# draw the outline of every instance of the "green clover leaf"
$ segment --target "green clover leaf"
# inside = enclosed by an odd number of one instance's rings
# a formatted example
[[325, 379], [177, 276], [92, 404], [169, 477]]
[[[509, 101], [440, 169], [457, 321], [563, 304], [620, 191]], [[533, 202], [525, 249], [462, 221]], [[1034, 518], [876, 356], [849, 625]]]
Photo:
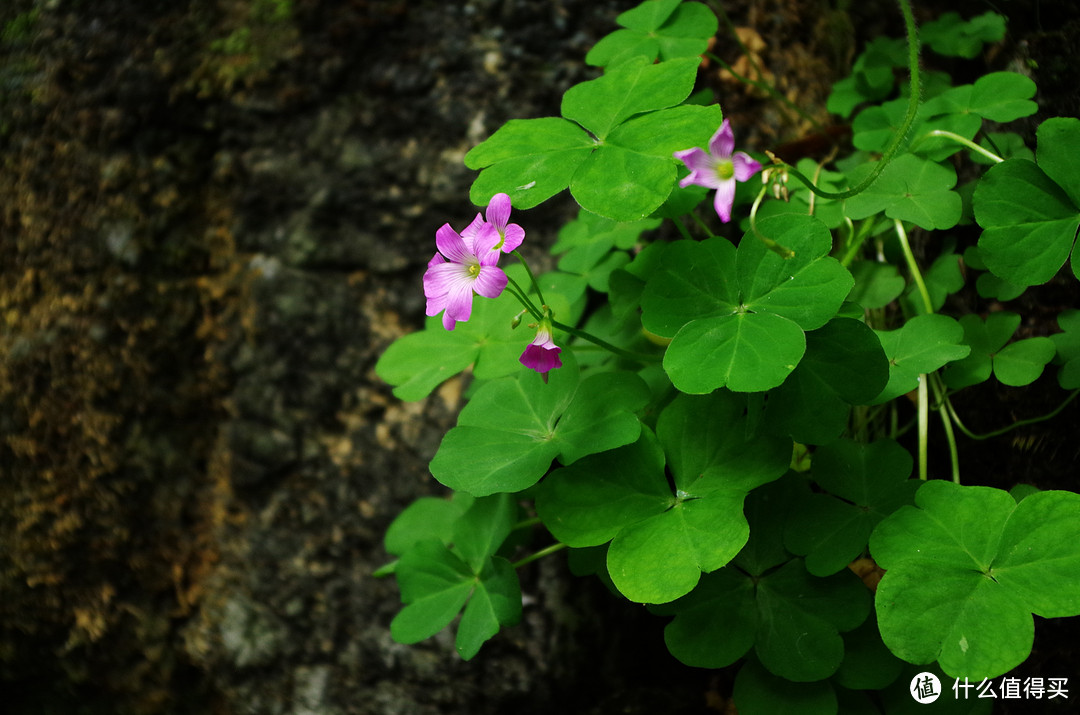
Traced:
[[[405, 606], [391, 623], [391, 634], [399, 643], [416, 643], [442, 630], [465, 607], [457, 632], [456, 648], [466, 661], [475, 655], [483, 643], [495, 634], [502, 625], [514, 625], [521, 617], [521, 594], [515, 570], [506, 559], [495, 555], [511, 532], [519, 509], [511, 495], [502, 494], [479, 499], [427, 500], [416, 502], [397, 519], [387, 537], [387, 545], [402, 550], [395, 571]], [[431, 517], [434, 523], [424, 523], [423, 517]]]
[[400, 556], [413, 547], [417, 542], [428, 539], [437, 539], [449, 546], [453, 540], [453, 525], [472, 505], [475, 499], [470, 495], [456, 492], [451, 500], [434, 497], [421, 497], [412, 503], [393, 520], [384, 537], [384, 546], [387, 552], [393, 555]]
[[426, 540], [419, 543], [401, 558], [396, 573], [405, 606], [391, 622], [391, 635], [398, 642], [408, 644], [416, 643], [442, 630], [465, 607], [457, 631], [456, 648], [463, 659], [472, 659], [483, 643], [497, 633], [501, 625], [514, 625], [521, 619], [521, 593], [515, 569], [506, 559], [495, 557], [486, 560], [483, 569], [476, 573], [467, 564], [438, 541]]
[[851, 405], [867, 403], [883, 391], [889, 379], [889, 364], [879, 340], [870, 328], [860, 321], [847, 318], [835, 318], [821, 328], [806, 334], [807, 352], [796, 368], [781, 386], [770, 392], [766, 415], [770, 422], [799, 442], [809, 444], [822, 444], [838, 437], [845, 428]]
[[1007, 492], [986, 487], [966, 487], [943, 481], [925, 482], [916, 495], [916, 507], [903, 507], [878, 525], [870, 540], [871, 554], [886, 571], [875, 596], [882, 639], [894, 654], [914, 664], [935, 661], [952, 677], [993, 678], [1015, 667], [1029, 655], [1033, 637], [1032, 613], [1046, 618], [1080, 615], [1080, 553], [1074, 547], [1080, 537], [1080, 494], [1058, 491], [1039, 492], [1017, 502]]
[[546, 473], [553, 459], [558, 457], [563, 464], [570, 464], [583, 456], [629, 444], [638, 438], [640, 422], [634, 413], [645, 405], [649, 398], [648, 387], [636, 374], [628, 372], [594, 373], [579, 381], [577, 365], [567, 353], [563, 367], [550, 373], [548, 383], [534, 371], [521, 371], [518, 376], [493, 381], [482, 385], [460, 414], [458, 424], [446, 434], [430, 466], [432, 475], [446, 486], [478, 496], [501, 492], [515, 492], [532, 486]]
[[706, 144], [723, 119], [718, 106], [678, 106], [693, 90], [699, 61], [697, 57], [673, 59], [656, 65], [640, 55], [619, 64], [602, 77], [573, 86], [563, 95], [562, 117], [510, 121], [465, 156], [467, 167], [482, 170], [471, 187], [470, 198], [479, 205], [485, 205], [495, 193], [507, 192], [516, 208], [531, 208], [568, 187], [583, 209], [617, 221], [636, 221], [646, 217], [662, 205], [674, 187], [677, 171], [673, 151]]
[[844, 648], [839, 632], [851, 630], [866, 618], [870, 605], [869, 593], [850, 571], [820, 579], [808, 575], [801, 559], [791, 557], [782, 544], [783, 525], [802, 504], [808, 490], [801, 478], [792, 475], [753, 490], [746, 500], [745, 513], [751, 527], [751, 538], [730, 565], [703, 577], [694, 591], [670, 604], [649, 607], [655, 614], [676, 616], [665, 629], [665, 641], [671, 653], [682, 662], [697, 667], [725, 667], [752, 648], [763, 665], [778, 676], [800, 682], [819, 680], [832, 674], [842, 663]]
[[474, 300], [471, 319], [457, 325], [454, 331], [445, 330], [440, 316], [428, 317], [424, 329], [398, 339], [387, 348], [376, 363], [375, 372], [382, 380], [394, 386], [393, 393], [397, 398], [407, 401], [421, 400], [441, 383], [474, 364], [474, 376], [480, 379], [495, 379], [521, 370], [518, 359], [525, 341], [512, 331], [511, 320], [520, 309], [520, 303], [510, 294], [505, 292], [497, 299]]
[[920, 111], [929, 117], [943, 115], [972, 115], [1000, 123], [1006, 123], [1035, 113], [1039, 106], [1031, 99], [1036, 93], [1036, 84], [1026, 76], [1012, 72], [994, 72], [981, 77], [973, 84], [954, 87], [927, 101]]
[[[940, 254], [923, 274], [924, 282], [931, 299], [931, 306], [935, 312], [943, 307], [948, 296], [959, 291], [965, 284], [959, 256], [954, 253], [951, 241], [946, 240], [946, 245]], [[912, 282], [903, 296], [901, 305], [911, 314], [917, 314], [925, 310], [925, 304], [916, 285]]]
[[[859, 220], [883, 211], [890, 218], [911, 222], [929, 230], [951, 228], [959, 222], [962, 210], [961, 196], [951, 189], [956, 185], [956, 174], [954, 168], [909, 154], [903, 154], [892, 161], [873, 184], [859, 194], [846, 200], [845, 209], [849, 218]], [[855, 186], [873, 169], [873, 164], [861, 164], [848, 174], [849, 181]]]
[[871, 611], [868, 618], [857, 628], [844, 635], [845, 657], [833, 679], [836, 684], [851, 690], [880, 690], [895, 682], [904, 667], [905, 663], [892, 654], [882, 642], [875, 613]]
[[614, 248], [628, 250], [637, 244], [643, 232], [657, 228], [661, 222], [658, 218], [631, 222], [616, 222], [581, 209], [577, 218], [565, 225], [559, 232], [557, 241], [551, 249], [551, 253], [556, 255], [577, 248], [600, 244], [609, 249]]
[[[657, 436], [644, 427], [636, 444], [585, 458], [550, 475], [537, 489], [535, 508], [555, 538], [573, 547], [597, 546], [611, 540], [607, 556], [608, 571], [616, 587], [630, 600], [646, 603], [664, 603], [691, 592], [703, 572], [715, 571], [732, 559], [745, 544], [750, 532], [741, 507], [748, 491], [782, 475], [790, 458], [790, 442], [767, 433], [748, 434], [745, 399], [724, 391], [702, 397], [680, 396], [664, 410], [658, 421]], [[674, 494], [665, 475], [665, 461], [674, 477]]]
[[683, 241], [670, 245], [647, 284], [642, 298], [643, 326], [659, 336], [673, 337], [662, 362], [675, 387], [686, 393], [703, 394], [724, 386], [739, 392], [763, 391], [778, 386], [795, 368], [806, 349], [805, 331], [821, 327], [834, 316], [854, 283], [849, 273], [834, 259], [827, 255], [832, 246], [831, 235], [821, 220], [806, 215], [778, 215], [757, 222], [759, 231], [795, 253], [786, 260], [770, 250], [750, 231], [744, 236], [737, 251], [727, 240], [717, 238], [698, 243]]
[[1005, 17], [993, 12], [988, 12], [964, 22], [956, 12], [945, 12], [938, 18], [923, 25], [920, 32], [922, 42], [939, 54], [970, 59], [977, 56], [985, 43], [1001, 42], [1005, 33]]
[[683, 663], [697, 667], [717, 668], [729, 665], [753, 647], [757, 656], [770, 671], [786, 679], [801, 682], [821, 680], [835, 673], [844, 659], [844, 643], [839, 633], [856, 628], [868, 615], [870, 603], [869, 594], [856, 576], [847, 570], [824, 578], [813, 577], [806, 570], [801, 559], [793, 559], [762, 575], [751, 576], [732, 566], [702, 577], [700, 584], [691, 594], [657, 611], [676, 617], [665, 629], [665, 641], [670, 652]]
[[856, 283], [847, 299], [858, 304], [863, 308], [871, 310], [884, 307], [901, 295], [907, 283], [894, 264], [867, 260], [858, 260], [851, 263], [849, 267]]
[[[927, 136], [931, 131], [940, 130], [951, 132], [970, 140], [977, 134], [982, 124], [981, 117], [957, 110], [953, 113], [939, 112], [935, 115], [927, 110], [927, 105], [923, 105], [911, 130], [911, 135], [916, 138], [910, 151], [935, 161], [941, 161], [964, 148], [955, 141]], [[858, 114], [852, 124], [854, 146], [865, 151], [880, 153], [885, 149], [904, 123], [908, 103], [908, 99], [898, 99], [884, 104], [869, 107]]]
[[699, 3], [682, 3], [678, 0], [648, 0], [640, 5], [619, 15], [615, 21], [626, 29], [618, 30], [601, 39], [585, 57], [586, 64], [609, 67], [637, 56], [643, 56], [651, 62], [658, 57], [662, 60], [691, 56], [696, 57], [706, 50], [709, 38], [716, 34], [718, 24], [715, 15], [705, 6]]
[[814, 576], [825, 576], [838, 572], [859, 556], [866, 547], [870, 534], [879, 522], [903, 505], [912, 503], [915, 492], [920, 483], [909, 479], [913, 464], [911, 454], [893, 440], [882, 440], [867, 445], [841, 439], [821, 447], [813, 454], [812, 477], [828, 494], [811, 494], [791, 516], [784, 531], [784, 543], [793, 553], [806, 556], [806, 568]]
[[904, 40], [895, 38], [877, 37], [867, 44], [866, 49], [855, 59], [851, 76], [836, 83], [828, 99], [827, 108], [831, 112], [847, 118], [861, 102], [879, 100], [889, 96], [895, 84], [894, 68], [906, 66], [907, 60], [907, 50]]
[[1009, 282], [1025, 286], [1047, 283], [1073, 253], [1072, 268], [1074, 274], [1080, 279], [1080, 261], [1073, 249], [1080, 220], [1080, 174], [1073, 159], [1080, 150], [1080, 118], [1053, 118], [1041, 123], [1037, 133], [1036, 164], [1022, 159], [1010, 159], [991, 168], [978, 183], [973, 198], [976, 222], [984, 229], [978, 244], [981, 258], [992, 273]]
[[928, 314], [914, 317], [898, 329], [891, 331], [876, 331], [890, 364], [890, 377], [887, 386], [871, 403], [878, 404], [886, 402], [917, 388], [920, 374], [930, 373], [950, 362], [964, 358], [971, 352], [970, 346], [962, 344], [964, 329], [955, 319], [939, 314]]
[[964, 342], [973, 348], [968, 357], [949, 365], [942, 376], [948, 386], [957, 389], [985, 381], [993, 372], [1003, 384], [1013, 386], [1028, 385], [1040, 376], [1045, 365], [1052, 360], [1056, 352], [1054, 342], [1049, 338], [1037, 337], [1006, 344], [1021, 323], [1020, 315], [1008, 312], [997, 312], [987, 316], [985, 323], [978, 315], [970, 314], [961, 317], [960, 322], [964, 329]]

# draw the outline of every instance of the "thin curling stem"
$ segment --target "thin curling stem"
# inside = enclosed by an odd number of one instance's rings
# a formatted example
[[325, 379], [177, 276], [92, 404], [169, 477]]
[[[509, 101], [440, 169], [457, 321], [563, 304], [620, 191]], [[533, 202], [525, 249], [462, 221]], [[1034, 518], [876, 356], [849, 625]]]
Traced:
[[1080, 395], [1080, 389], [1073, 391], [1058, 407], [1046, 414], [1041, 416], [1019, 420], [1011, 424], [988, 433], [981, 434], [975, 433], [968, 429], [961, 420], [955, 408], [949, 399], [948, 395], [944, 396], [943, 403], [957, 427], [968, 437], [975, 440], [984, 440], [1002, 435], [1014, 429], [1048, 420], [1056, 416], [1071, 402]]
[[915, 21], [909, 0], [898, 0], [905, 23], [908, 41], [908, 61], [910, 73], [909, 87], [910, 91], [908, 106], [902, 125], [868, 176], [853, 188], [838, 192], [831, 192], [818, 188], [811, 179], [792, 167], [785, 165], [789, 174], [803, 183], [817, 196], [833, 199], [845, 199], [857, 195], [873, 184], [885, 168], [898, 153], [900, 148], [906, 139], [916, 118], [920, 103], [922, 90], [919, 63], [920, 44]]

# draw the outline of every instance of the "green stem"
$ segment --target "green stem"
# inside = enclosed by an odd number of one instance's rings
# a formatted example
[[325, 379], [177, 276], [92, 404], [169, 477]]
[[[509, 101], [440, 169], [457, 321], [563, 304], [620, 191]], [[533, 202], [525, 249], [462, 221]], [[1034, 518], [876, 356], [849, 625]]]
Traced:
[[680, 217], [678, 217], [671, 219], [683, 237], [687, 240], [692, 240], [692, 236], [690, 235], [689, 231], [682, 221]]
[[552, 326], [569, 334], [587, 341], [599, 346], [618, 356], [632, 360], [642, 362], [657, 362], [661, 360], [661, 356], [642, 353], [636, 353], [625, 350], [594, 336], [587, 332], [559, 322], [551, 319]]
[[936, 137], [946, 138], [961, 144], [974, 151], [981, 154], [995, 163], [1001, 163], [1005, 160], [996, 154], [957, 134], [944, 130], [932, 130], [915, 141], [911, 146], [912, 151], [929, 138]]
[[918, 389], [918, 468], [919, 480], [927, 481], [928, 451], [928, 418], [929, 404], [927, 388], [928, 374], [920, 374]]
[[947, 395], [943, 396], [943, 404], [948, 411], [952, 420], [965, 435], [974, 440], [984, 440], [999, 436], [1017, 428], [1051, 419], [1061, 412], [1066, 406], [1080, 394], [1080, 389], [1073, 391], [1061, 404], [1049, 413], [1037, 417], [1020, 420], [1002, 428], [983, 434], [977, 434], [969, 430], [962, 422]]
[[535, 306], [522, 289], [513, 279], [508, 276], [508, 287], [510, 291], [522, 304], [525, 309], [532, 315], [534, 319], [539, 320], [543, 319], [543, 313]]
[[915, 21], [909, 0], [898, 0], [904, 18], [908, 41], [908, 62], [910, 74], [909, 87], [910, 92], [907, 111], [903, 123], [868, 176], [853, 188], [838, 192], [831, 192], [820, 189], [807, 177], [793, 167], [785, 165], [787, 172], [801, 181], [815, 194], [824, 198], [845, 199], [857, 195], [873, 184], [884, 169], [895, 157], [908, 135], [918, 113], [922, 90], [919, 66], [919, 56], [920, 46]]
[[547, 304], [540, 287], [531, 269], [526, 261], [519, 251], [515, 250], [513, 254], [519, 261], [526, 271], [533, 286], [537, 293], [541, 305], [545, 305]]
[[705, 233], [707, 237], [713, 237], [714, 235], [706, 223], [695, 213], [691, 212], [689, 215], [698, 225]]
[[[854, 236], [849, 242], [847, 250], [841, 262], [843, 266], [848, 267], [857, 255], [865, 241], [872, 233], [877, 224], [875, 218], [861, 223], [857, 232], [853, 230]], [[845, 220], [850, 224], [851, 220], [845, 216]]]
[[952, 479], [954, 483], [960, 484], [959, 455], [955, 436], [952, 426], [952, 420], [948, 412], [944, 407], [944, 389], [940, 382], [939, 376], [934, 372], [930, 385], [934, 392], [937, 410], [942, 421], [942, 425], [945, 432], [950, 455], [950, 460], [952, 471]]
[[527, 564], [566, 548], [568, 544], [557, 542], [517, 561], [511, 564], [516, 569]]
[[894, 227], [899, 238], [904, 255], [910, 271], [925, 304], [926, 311], [929, 315], [934, 312], [930, 295], [923, 278], [910, 246], [907, 235], [900, 220], [894, 218]]

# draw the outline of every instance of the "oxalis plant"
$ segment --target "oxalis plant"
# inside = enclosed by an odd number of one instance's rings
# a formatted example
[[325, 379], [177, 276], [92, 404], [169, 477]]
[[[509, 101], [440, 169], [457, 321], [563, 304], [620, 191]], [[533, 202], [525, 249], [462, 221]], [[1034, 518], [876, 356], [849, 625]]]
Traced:
[[[733, 693], [740, 714], [898, 712], [911, 705], [910, 678], [923, 671], [978, 683], [1005, 674], [1027, 658], [1033, 643], [1033, 618], [1080, 616], [1080, 494], [1019, 485], [1011, 491], [967, 484], [956, 441], [976, 438], [953, 403], [956, 392], [990, 379], [1019, 387], [1055, 370], [1063, 407], [1080, 392], [1080, 310], [1063, 310], [1053, 336], [1014, 339], [1023, 316], [1010, 311], [953, 316], [946, 297], [973, 280], [980, 296], [1006, 302], [1066, 271], [1079, 278], [1080, 119], [1055, 117], [1040, 124], [1034, 148], [1000, 126], [1035, 112], [1035, 85], [1021, 73], [997, 72], [956, 87], [945, 74], [920, 74], [920, 46], [908, 0], [899, 2], [907, 38], [873, 40], [831, 94], [829, 109], [852, 124], [853, 144], [822, 163], [738, 151], [737, 133], [708, 92], [694, 93], [699, 67], [723, 9], [680, 0], [650, 0], [616, 18], [620, 26], [584, 58], [604, 73], [565, 92], [559, 117], [509, 121], [464, 157], [478, 173], [468, 198], [486, 211], [436, 231], [436, 250], [423, 277], [429, 322], [391, 345], [375, 368], [401, 400], [419, 400], [459, 372], [472, 375], [465, 406], [429, 466], [452, 496], [414, 501], [391, 525], [384, 541], [405, 605], [390, 626], [395, 640], [415, 644], [456, 622], [456, 648], [466, 660], [522, 613], [518, 571], [539, 558], [566, 550], [572, 571], [601, 578], [617, 594], [666, 619], [665, 641], [672, 655], [689, 666], [718, 669], [741, 661]], [[558, 269], [538, 275], [517, 250], [530, 238], [524, 213], [567, 189], [581, 208], [553, 245]], [[923, 27], [922, 38], [937, 55], [971, 57], [1004, 34], [1004, 18], [991, 13], [966, 21], [951, 13]], [[948, 229], [973, 220], [983, 229], [977, 244], [960, 252]], [[931, 436], [948, 446], [949, 466], [932, 475], [926, 449]], [[938, 256], [929, 266], [917, 261], [908, 237], [924, 231]], [[743, 232], [737, 241], [716, 234], [738, 219]], [[958, 188], [958, 173], [976, 178]]]

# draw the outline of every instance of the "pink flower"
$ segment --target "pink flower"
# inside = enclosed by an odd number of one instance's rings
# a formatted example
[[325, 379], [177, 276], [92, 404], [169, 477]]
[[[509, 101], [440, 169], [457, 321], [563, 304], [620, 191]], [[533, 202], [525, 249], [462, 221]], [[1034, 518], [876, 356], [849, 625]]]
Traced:
[[684, 188], [693, 184], [716, 190], [714, 205], [716, 211], [721, 220], [726, 223], [730, 220], [736, 186], [736, 182], [745, 182], [763, 167], [744, 152], [734, 152], [734, 135], [726, 118], [720, 127], [710, 140], [708, 153], [697, 147], [691, 149], [675, 152], [674, 157], [684, 162], [691, 173], [680, 182], [680, 186]]
[[505, 253], [509, 253], [516, 249], [523, 242], [525, 235], [524, 229], [519, 224], [508, 224], [511, 210], [511, 201], [509, 196], [503, 192], [493, 196], [487, 208], [486, 222], [479, 213], [470, 225], [460, 234], [467, 239], [475, 236], [484, 225], [494, 226], [500, 236], [499, 243], [495, 246]]
[[495, 227], [485, 223], [470, 238], [463, 238], [447, 224], [437, 230], [436, 241], [439, 252], [430, 260], [423, 278], [425, 295], [427, 299], [426, 315], [431, 316], [443, 312], [443, 325], [448, 330], [453, 330], [457, 321], [467, 321], [471, 314], [473, 293], [490, 298], [499, 297], [509, 281], [506, 275], [496, 264], [501, 253], [497, 248], [502, 239]]
[[551, 370], [563, 366], [560, 357], [561, 349], [553, 343], [550, 324], [545, 321], [539, 325], [535, 339], [526, 348], [520, 358], [520, 362], [527, 367], [537, 371], [546, 377], [546, 373]]

